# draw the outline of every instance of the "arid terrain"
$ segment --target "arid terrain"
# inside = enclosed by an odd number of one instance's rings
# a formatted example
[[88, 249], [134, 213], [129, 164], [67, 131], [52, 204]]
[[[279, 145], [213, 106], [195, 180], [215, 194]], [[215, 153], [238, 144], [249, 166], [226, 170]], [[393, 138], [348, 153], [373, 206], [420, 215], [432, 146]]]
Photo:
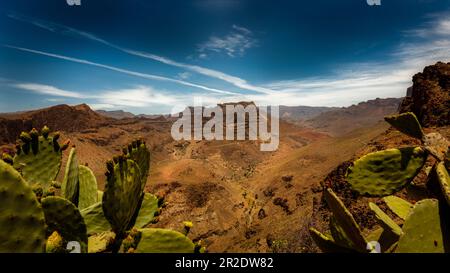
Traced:
[[63, 141], [67, 139], [77, 148], [80, 161], [89, 165], [93, 170], [102, 188], [104, 183], [105, 162], [121, 151], [122, 147], [135, 138], [144, 138], [151, 150], [151, 170], [147, 185], [147, 191], [165, 196], [168, 206], [164, 209], [156, 226], [179, 229], [183, 221], [190, 220], [194, 223], [191, 238], [203, 240], [210, 252], [221, 252], [314, 251], [307, 234], [317, 189], [328, 173], [341, 162], [349, 159], [354, 153], [387, 128], [381, 121], [384, 115], [395, 113], [401, 99], [378, 99], [347, 108], [322, 108], [303, 111], [295, 107], [281, 108], [281, 115], [290, 117], [280, 123], [280, 146], [276, 152], [261, 152], [256, 141], [173, 141], [170, 131], [173, 120], [160, 116], [135, 116], [122, 112], [95, 112], [86, 105], [70, 106], [64, 105], [28, 112], [4, 114], [0, 116], [1, 142], [5, 151], [13, 151], [15, 139], [22, 131], [47, 125], [54, 130], [61, 131]]
[[[61, 131], [63, 140], [70, 139], [72, 145], [76, 146], [81, 163], [87, 163], [93, 170], [102, 188], [104, 184], [105, 161], [121, 152], [122, 147], [134, 139], [141, 138], [145, 140], [151, 151], [150, 173], [145, 190], [165, 197], [167, 205], [163, 210], [155, 226], [181, 230], [183, 221], [189, 220], [195, 223], [190, 235], [195, 240], [202, 240], [209, 252], [314, 252], [318, 250], [309, 236], [308, 229], [311, 225], [326, 229], [328, 213], [321, 198], [322, 187], [324, 183], [333, 188], [344, 200], [363, 228], [373, 226], [375, 222], [367, 207], [367, 200], [352, 195], [345, 183], [343, 176], [351, 161], [366, 153], [392, 147], [405, 146], [418, 142], [391, 129], [383, 120], [384, 116], [397, 112], [414, 111], [427, 131], [434, 130], [449, 138], [450, 134], [448, 114], [449, 64], [441, 64], [429, 67], [414, 77], [413, 95], [404, 99], [378, 99], [343, 108], [329, 108], [281, 107], [280, 144], [276, 152], [260, 152], [258, 141], [174, 141], [169, 132], [175, 119], [162, 116], [135, 116], [130, 113], [117, 111], [113, 113], [92, 111], [87, 105], [70, 106], [62, 105], [34, 111], [0, 115], [0, 143], [4, 152], [13, 153], [15, 139], [22, 131], [47, 125], [54, 130]], [[411, 189], [401, 194], [410, 201], [419, 198]], [[416, 181], [419, 187], [425, 181]]]

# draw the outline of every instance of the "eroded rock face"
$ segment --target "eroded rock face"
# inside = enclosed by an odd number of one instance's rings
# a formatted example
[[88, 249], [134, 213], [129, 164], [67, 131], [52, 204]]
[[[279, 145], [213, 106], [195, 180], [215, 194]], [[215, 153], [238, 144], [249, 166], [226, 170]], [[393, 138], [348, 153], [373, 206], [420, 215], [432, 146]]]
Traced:
[[416, 74], [413, 78], [413, 85], [411, 97], [406, 97], [399, 109], [401, 113], [410, 111], [414, 112], [423, 126], [428, 127], [443, 126], [450, 125], [450, 63], [446, 63], [438, 62], [437, 64], [426, 67], [422, 73]]

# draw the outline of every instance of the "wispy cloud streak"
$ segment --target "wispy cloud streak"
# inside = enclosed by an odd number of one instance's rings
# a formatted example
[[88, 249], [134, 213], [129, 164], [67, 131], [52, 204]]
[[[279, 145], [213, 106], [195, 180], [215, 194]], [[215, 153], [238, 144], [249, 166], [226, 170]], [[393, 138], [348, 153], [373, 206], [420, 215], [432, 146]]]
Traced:
[[37, 54], [55, 58], [73, 62], [102, 68], [121, 73], [151, 80], [163, 81], [167, 82], [171, 82], [191, 87], [193, 87], [217, 93], [233, 95], [239, 95], [236, 93], [227, 91], [208, 87], [180, 80], [149, 74], [128, 70], [112, 66], [102, 64], [85, 60], [52, 53], [20, 47], [9, 45], [2, 45], [5, 47], [22, 51]]
[[[68, 35], [74, 35], [94, 41], [115, 49], [131, 55], [155, 61], [171, 66], [185, 69], [206, 76], [224, 81], [237, 87], [245, 90], [262, 93], [270, 94], [272, 90], [262, 87], [253, 85], [241, 78], [224, 73], [220, 71], [198, 66], [175, 61], [168, 58], [145, 52], [125, 48], [114, 44], [98, 37], [96, 35], [60, 24], [14, 14], [15, 15], [10, 15], [10, 18], [30, 23], [43, 29]], [[242, 27], [232, 26], [236, 29], [244, 33], [251, 32], [247, 29]]]

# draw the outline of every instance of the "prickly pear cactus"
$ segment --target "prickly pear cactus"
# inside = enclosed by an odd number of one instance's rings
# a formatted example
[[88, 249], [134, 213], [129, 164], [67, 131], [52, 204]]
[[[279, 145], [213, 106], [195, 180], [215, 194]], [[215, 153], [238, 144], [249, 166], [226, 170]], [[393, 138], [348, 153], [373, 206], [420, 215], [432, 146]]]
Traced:
[[48, 237], [46, 245], [46, 253], [67, 253], [67, 251], [64, 245], [64, 240], [61, 236], [57, 231], [55, 231]]
[[350, 249], [354, 249], [356, 247], [353, 243], [349, 238], [344, 229], [337, 223], [337, 222], [334, 216], [330, 217], [329, 228], [330, 228], [331, 236], [336, 244]]
[[143, 195], [140, 171], [139, 166], [133, 161], [128, 159], [123, 156], [119, 156], [114, 163], [110, 162], [107, 163], [107, 179], [102, 203], [104, 215], [110, 223], [114, 232], [116, 233], [119, 238], [125, 234], [125, 231], [129, 230], [134, 224], [135, 218], [142, 202]]
[[105, 217], [103, 212], [102, 203], [100, 202], [91, 206], [80, 211], [81, 214], [84, 219], [87, 229], [87, 231], [88, 235], [92, 235], [101, 233], [106, 232], [112, 230], [111, 226], [107, 219]]
[[398, 217], [404, 220], [406, 219], [413, 207], [413, 204], [412, 204], [405, 200], [401, 198], [394, 196], [387, 196], [383, 198], [383, 199], [386, 204], [391, 211], [395, 213]]
[[137, 217], [134, 226], [138, 228], [142, 228], [150, 224], [154, 219], [157, 214], [159, 214], [160, 209], [158, 203], [158, 199], [156, 196], [149, 193], [145, 193], [143, 201]]
[[91, 170], [86, 166], [79, 165], [79, 187], [78, 208], [81, 210], [97, 203], [98, 202], [97, 197], [98, 192], [97, 185], [97, 181], [95, 176]]
[[418, 139], [422, 139], [422, 138], [424, 134], [421, 126], [417, 118], [414, 113], [410, 112], [399, 114], [398, 114], [385, 117], [385, 121], [389, 123], [392, 126], [401, 132], [405, 134]]
[[355, 252], [354, 250], [340, 246], [331, 238], [323, 234], [316, 229], [314, 228], [310, 228], [309, 231], [311, 236], [315, 242], [316, 244], [323, 252], [328, 253], [348, 253]]
[[112, 232], [108, 231], [102, 233], [91, 236], [88, 239], [88, 253], [99, 253], [107, 251], [114, 241], [116, 235]]
[[375, 204], [371, 202], [369, 204], [370, 209], [374, 212], [377, 219], [384, 230], [387, 230], [398, 236], [402, 235], [402, 230], [400, 226], [399, 226], [385, 213]]
[[42, 199], [42, 208], [44, 211], [45, 217], [45, 221], [47, 225], [47, 234], [51, 234], [56, 230], [66, 242], [75, 241], [79, 243], [81, 247], [81, 251], [86, 254], [87, 250], [87, 246], [88, 240], [86, 226], [82, 217], [79, 211], [75, 205], [66, 199], [59, 197], [49, 197]]
[[138, 253], [194, 253], [195, 249], [195, 244], [186, 236], [179, 232], [167, 229], [151, 228], [144, 229], [140, 229], [141, 234], [141, 238], [138, 244], [135, 252]]
[[[89, 235], [101, 233], [108, 231], [112, 229], [110, 224], [104, 215], [102, 208], [102, 203], [100, 202], [80, 211], [85, 221]], [[134, 225], [134, 227], [139, 228], [143, 228], [152, 223], [155, 218], [155, 216], [159, 213], [160, 209], [158, 202], [159, 201], [157, 197], [149, 193], [145, 193], [143, 201]]]
[[142, 190], [144, 190], [150, 166], [150, 153], [147, 147], [145, 142], [141, 140], [138, 140], [134, 141], [123, 150], [124, 155], [129, 159], [135, 161], [138, 165], [140, 169], [141, 174]]
[[62, 151], [66, 148], [66, 144], [61, 148], [58, 142], [59, 134], [49, 135], [49, 131], [48, 127], [44, 127], [40, 133], [35, 129], [28, 133], [24, 132], [20, 135], [20, 139], [16, 147], [17, 151], [13, 159], [13, 167], [20, 172], [25, 180], [32, 185], [38, 185], [44, 189], [48, 189], [59, 173], [62, 157]]
[[439, 184], [444, 197], [448, 205], [450, 206], [450, 176], [445, 166], [444, 162], [441, 162], [437, 164], [436, 171]]
[[434, 199], [425, 199], [416, 203], [413, 209], [405, 221], [403, 228], [403, 234], [400, 238], [396, 250], [397, 253], [441, 253], [445, 252], [445, 248], [443, 235], [443, 231], [441, 227], [441, 220], [438, 201]]
[[62, 196], [73, 203], [73, 204], [78, 205], [79, 189], [79, 169], [77, 157], [75, 148], [72, 148], [70, 152], [66, 166], [64, 179], [61, 188]]
[[344, 230], [346, 235], [352, 242], [356, 250], [363, 252], [367, 251], [366, 250], [367, 243], [361, 232], [359, 226], [354, 219], [351, 213], [347, 209], [342, 202], [332, 190], [329, 188], [324, 191], [324, 196], [327, 203], [335, 218], [338, 225]]
[[441, 161], [445, 160], [445, 156], [449, 146], [450, 146], [450, 142], [444, 137], [440, 134], [435, 132], [424, 135], [423, 140], [425, 147], [429, 152]]
[[46, 240], [44, 214], [31, 188], [14, 168], [0, 159], [0, 252], [3, 253], [13, 252], [32, 253], [44, 252]]
[[407, 147], [409, 148], [391, 149], [368, 154], [355, 161], [353, 166], [348, 169], [347, 175], [347, 179], [353, 189], [362, 195], [377, 196], [385, 196], [390, 195], [400, 190], [411, 182], [418, 173], [425, 163], [427, 156], [426, 151], [419, 147]]

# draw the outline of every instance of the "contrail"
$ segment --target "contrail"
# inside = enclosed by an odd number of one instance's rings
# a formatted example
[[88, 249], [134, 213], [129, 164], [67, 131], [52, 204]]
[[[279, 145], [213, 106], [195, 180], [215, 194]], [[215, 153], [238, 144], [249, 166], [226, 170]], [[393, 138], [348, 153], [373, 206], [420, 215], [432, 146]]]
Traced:
[[156, 75], [143, 73], [124, 69], [112, 66], [102, 64], [86, 60], [65, 56], [31, 49], [9, 45], [1, 45], [5, 47], [22, 51], [37, 54], [55, 58], [69, 61], [77, 63], [89, 65], [106, 69], [113, 71], [119, 72], [125, 74], [143, 78], [147, 79], [160, 81], [171, 82], [183, 85], [197, 88], [213, 92], [222, 94], [235, 95], [240, 95], [240, 94], [218, 89], [208, 87], [180, 80], [170, 78]]

